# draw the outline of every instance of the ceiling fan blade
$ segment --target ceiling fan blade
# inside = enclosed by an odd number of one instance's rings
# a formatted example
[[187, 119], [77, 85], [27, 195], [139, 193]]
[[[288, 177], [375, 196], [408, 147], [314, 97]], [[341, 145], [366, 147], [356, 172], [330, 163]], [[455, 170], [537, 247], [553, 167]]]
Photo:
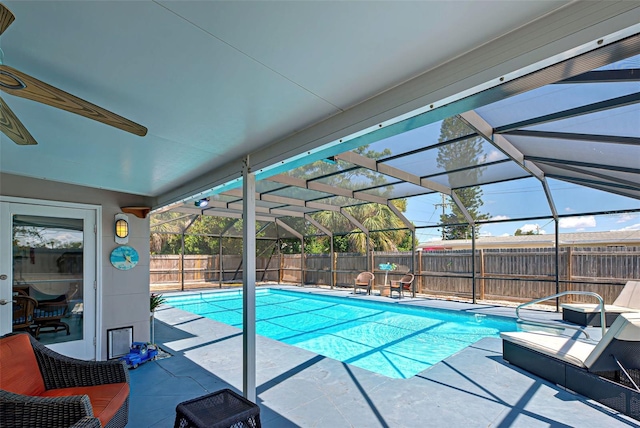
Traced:
[[14, 15], [13, 14], [7, 7], [0, 3], [0, 35], [8, 28], [15, 19]]
[[18, 145], [36, 145], [37, 143], [35, 140], [25, 127], [15, 115], [1, 97], [0, 99], [0, 131], [1, 131]]
[[6, 65], [0, 65], [0, 89], [12, 95], [28, 99], [83, 116], [140, 136], [146, 135], [147, 128], [118, 115], [41, 81]]

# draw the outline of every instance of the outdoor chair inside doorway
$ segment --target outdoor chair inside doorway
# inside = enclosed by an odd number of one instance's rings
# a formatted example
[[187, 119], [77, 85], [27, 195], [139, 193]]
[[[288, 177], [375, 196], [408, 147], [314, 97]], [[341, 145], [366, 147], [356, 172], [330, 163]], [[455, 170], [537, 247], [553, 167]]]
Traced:
[[25, 330], [30, 332], [34, 324], [34, 312], [39, 303], [31, 297], [22, 294], [18, 294], [13, 297], [13, 314], [12, 325], [13, 331]]
[[68, 316], [68, 301], [66, 295], [62, 295], [52, 300], [39, 301], [38, 306], [34, 312], [34, 326], [35, 328], [34, 335], [38, 340], [41, 333], [56, 333], [59, 331], [65, 331], [68, 336], [70, 333], [69, 325], [62, 320]]

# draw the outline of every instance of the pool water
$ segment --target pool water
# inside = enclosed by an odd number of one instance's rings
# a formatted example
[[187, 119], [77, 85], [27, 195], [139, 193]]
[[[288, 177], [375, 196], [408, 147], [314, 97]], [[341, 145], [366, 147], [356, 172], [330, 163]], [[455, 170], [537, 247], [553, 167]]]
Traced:
[[[257, 289], [256, 294], [256, 330], [258, 334], [334, 359], [393, 378], [409, 378], [485, 337], [498, 337], [501, 331], [516, 331], [518, 327], [514, 319], [434, 309], [398, 307], [400, 305], [272, 289]], [[242, 329], [242, 291], [214, 292], [168, 297], [167, 304], [192, 313], [237, 327]]]

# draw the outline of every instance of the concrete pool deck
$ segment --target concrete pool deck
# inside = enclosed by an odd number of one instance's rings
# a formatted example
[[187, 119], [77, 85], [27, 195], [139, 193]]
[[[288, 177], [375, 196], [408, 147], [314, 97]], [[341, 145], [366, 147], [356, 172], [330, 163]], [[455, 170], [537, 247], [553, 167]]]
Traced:
[[[486, 338], [409, 379], [393, 379], [258, 335], [256, 343], [258, 405], [261, 409], [261, 420], [264, 427], [403, 427], [407, 426], [492, 427], [564, 427], [575, 426], [638, 427], [638, 422], [611, 410], [593, 401], [569, 392], [509, 364], [502, 360], [500, 339]], [[179, 402], [229, 387], [239, 392], [242, 388], [242, 331], [236, 328], [173, 308], [163, 308], [156, 313], [156, 342], [174, 356], [145, 364], [130, 372], [132, 385], [129, 427], [173, 427], [176, 406]], [[425, 306], [514, 317], [514, 309], [496, 306], [476, 305], [438, 300], [405, 298], [392, 300], [397, 304]], [[296, 291], [310, 292], [390, 302], [389, 298], [351, 294], [351, 290], [333, 290], [292, 287]], [[559, 320], [559, 313], [531, 311], [533, 318]]]

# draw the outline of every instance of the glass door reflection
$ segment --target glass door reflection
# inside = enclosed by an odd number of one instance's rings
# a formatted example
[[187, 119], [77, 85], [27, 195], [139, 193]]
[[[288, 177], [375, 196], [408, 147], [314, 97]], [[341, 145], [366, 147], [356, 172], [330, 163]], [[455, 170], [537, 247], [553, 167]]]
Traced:
[[13, 330], [27, 330], [43, 343], [49, 344], [65, 342], [83, 339], [83, 270], [84, 242], [83, 219], [48, 217], [28, 215], [13, 215], [12, 221], [13, 237], [13, 293], [14, 297]]

